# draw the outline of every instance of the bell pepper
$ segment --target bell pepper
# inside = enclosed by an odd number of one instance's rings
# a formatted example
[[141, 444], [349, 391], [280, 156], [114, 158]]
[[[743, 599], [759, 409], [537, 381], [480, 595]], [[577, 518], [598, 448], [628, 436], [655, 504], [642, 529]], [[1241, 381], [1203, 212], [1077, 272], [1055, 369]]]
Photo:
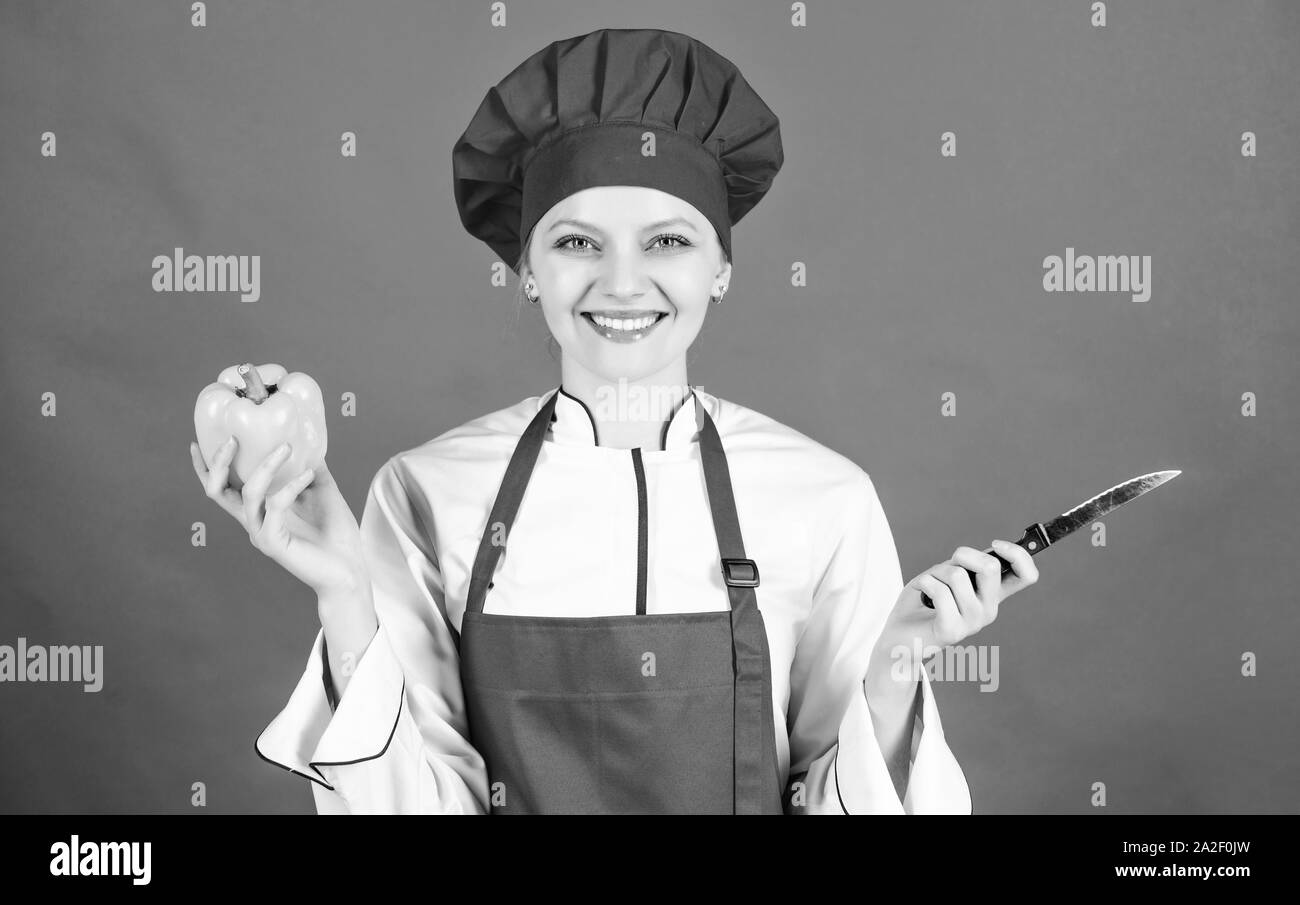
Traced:
[[231, 466], [230, 485], [239, 490], [266, 456], [286, 441], [292, 445], [291, 455], [277, 470], [267, 490], [268, 497], [307, 469], [319, 466], [325, 458], [327, 447], [326, 421], [321, 389], [313, 378], [302, 372], [287, 373], [285, 368], [277, 364], [244, 364], [223, 369], [216, 381], [203, 389], [197, 399], [194, 416], [196, 437], [205, 462], [210, 466], [217, 451], [230, 436], [236, 436], [238, 446]]

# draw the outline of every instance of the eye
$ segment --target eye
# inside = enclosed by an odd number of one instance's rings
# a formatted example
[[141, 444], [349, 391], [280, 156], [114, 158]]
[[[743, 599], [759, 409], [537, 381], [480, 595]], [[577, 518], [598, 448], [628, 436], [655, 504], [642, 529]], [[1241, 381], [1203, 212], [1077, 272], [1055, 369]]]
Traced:
[[[587, 248], [593, 247], [589, 239], [583, 236], [576, 234], [572, 234], [563, 237], [555, 242], [553, 247], [558, 249], [579, 250], [587, 250]], [[580, 242], [587, 243], [587, 247], [575, 247], [566, 243], [575, 242]]]
[[663, 248], [688, 247], [691, 245], [690, 241], [684, 237], [676, 234], [664, 234], [655, 238], [654, 242], [657, 243], [663, 240], [669, 240], [680, 244], [674, 245], [659, 245], [654, 247]]

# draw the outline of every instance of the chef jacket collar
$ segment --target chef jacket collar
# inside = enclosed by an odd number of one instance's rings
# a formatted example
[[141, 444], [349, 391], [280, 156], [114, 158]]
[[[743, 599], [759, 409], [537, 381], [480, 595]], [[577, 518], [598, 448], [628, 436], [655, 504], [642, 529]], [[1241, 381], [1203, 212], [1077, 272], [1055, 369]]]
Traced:
[[[598, 446], [596, 422], [591, 412], [583, 401], [567, 392], [562, 385], [556, 389], [558, 396], [548, 438], [559, 444], [573, 446]], [[677, 408], [668, 422], [665, 433], [661, 435], [662, 449], [669, 450], [688, 447], [697, 440], [703, 417], [698, 391], [692, 386], [690, 393]], [[545, 403], [547, 397], [539, 399], [539, 410]]]

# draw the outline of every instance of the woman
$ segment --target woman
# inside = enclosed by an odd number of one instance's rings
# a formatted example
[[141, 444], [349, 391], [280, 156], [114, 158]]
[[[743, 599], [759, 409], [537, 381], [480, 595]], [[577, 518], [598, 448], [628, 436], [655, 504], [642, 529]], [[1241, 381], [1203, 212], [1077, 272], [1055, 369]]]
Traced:
[[561, 351], [561, 386], [464, 424], [386, 462], [372, 483], [359, 527], [324, 465], [266, 498], [266, 487], [286, 454], [268, 456], [239, 494], [225, 485], [233, 444], [207, 466], [195, 452], [195, 466], [210, 495], [244, 523], [255, 545], [317, 591], [321, 626], [304, 676], [284, 710], [254, 744], [261, 757], [311, 779], [319, 812], [547, 813], [676, 812], [766, 813], [971, 812], [964, 775], [946, 745], [928, 678], [912, 652], [962, 640], [994, 620], [1000, 600], [1038, 579], [1030, 554], [1002, 540], [993, 546], [1016, 570], [1002, 585], [999, 559], [966, 546], [903, 586], [891, 532], [870, 477], [853, 462], [776, 421], [688, 384], [686, 357], [711, 303], [721, 303], [732, 274], [730, 227], [764, 196], [783, 160], [777, 119], [727, 60], [686, 35], [654, 30], [603, 30], [553, 43], [492, 88], [454, 151], [455, 189], [463, 224], [519, 273], [526, 299], [539, 307]]

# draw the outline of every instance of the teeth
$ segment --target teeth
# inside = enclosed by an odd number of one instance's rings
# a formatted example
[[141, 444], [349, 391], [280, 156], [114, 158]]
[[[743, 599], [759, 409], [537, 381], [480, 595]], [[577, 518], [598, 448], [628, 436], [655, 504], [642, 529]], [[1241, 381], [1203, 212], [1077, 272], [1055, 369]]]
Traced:
[[611, 318], [600, 315], [592, 315], [593, 320], [599, 325], [608, 329], [624, 331], [636, 331], [644, 329], [656, 321], [657, 315], [633, 319], [619, 319]]

